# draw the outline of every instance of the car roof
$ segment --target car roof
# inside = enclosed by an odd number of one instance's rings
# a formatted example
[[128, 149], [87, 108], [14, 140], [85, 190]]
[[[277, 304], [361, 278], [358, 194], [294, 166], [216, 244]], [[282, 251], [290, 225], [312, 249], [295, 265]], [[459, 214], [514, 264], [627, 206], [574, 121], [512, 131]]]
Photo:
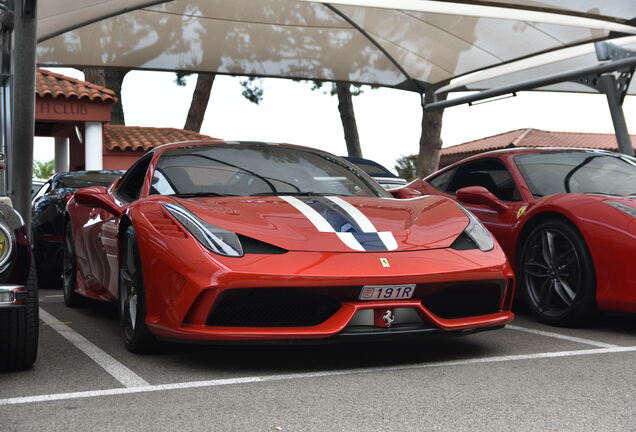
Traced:
[[116, 176], [121, 176], [126, 172], [122, 170], [85, 170], [83, 171], [77, 171], [63, 172], [55, 174], [51, 179], [52, 184], [55, 190], [60, 187], [60, 182], [62, 182], [66, 179], [70, 179], [72, 178], [82, 180], [92, 180], [91, 176], [98, 175], [112, 175], [114, 179]]
[[524, 154], [554, 152], [581, 152], [605, 154], [609, 156], [620, 157], [625, 155], [604, 150], [589, 148], [567, 147], [514, 147], [488, 151], [467, 157], [438, 170], [423, 178], [425, 180], [432, 178], [440, 173], [469, 162], [487, 158], [506, 158], [518, 155]]
[[285, 143], [279, 143], [259, 141], [250, 141], [246, 140], [240, 141], [216, 139], [208, 139], [204, 140], [196, 140], [175, 142], [159, 145], [150, 151], [160, 151], [162, 152], [168, 149], [175, 148], [199, 146], [230, 144], [245, 145], [247, 144], [269, 146], [281, 146], [323, 151], [323, 150], [305, 146]]
[[[372, 160], [359, 157], [349, 156], [340, 156], [344, 159], [352, 163], [356, 164], [367, 164], [375, 167], [382, 171], [384, 175], [381, 177], [394, 178], [400, 178], [382, 165]], [[377, 177], [379, 176], [374, 176]]]
[[516, 154], [554, 152], [593, 152], [619, 156], [617, 154], [606, 150], [595, 149], [591, 148], [565, 147], [515, 147], [513, 148], [509, 148], [489, 151], [464, 159], [465, 160], [475, 158], [486, 157], [490, 155], [505, 154]]
[[600, 153], [618, 157], [622, 155], [616, 153], [604, 150], [588, 148], [564, 147], [516, 147], [512, 148], [500, 149], [481, 153], [466, 158], [454, 163], [449, 166], [453, 166], [473, 160], [490, 157], [495, 157], [533, 153], [560, 152], [577, 152]]

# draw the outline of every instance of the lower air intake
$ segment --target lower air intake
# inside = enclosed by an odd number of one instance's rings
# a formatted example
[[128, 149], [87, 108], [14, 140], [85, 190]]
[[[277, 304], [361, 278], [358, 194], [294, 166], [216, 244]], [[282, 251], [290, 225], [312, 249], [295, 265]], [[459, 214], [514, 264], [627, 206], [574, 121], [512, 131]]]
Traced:
[[212, 326], [241, 327], [296, 327], [315, 326], [327, 320], [339, 309], [341, 303], [327, 297], [308, 293], [299, 293], [292, 289], [237, 289], [229, 292], [216, 303], [205, 325]]
[[498, 281], [490, 283], [466, 283], [453, 286], [447, 286], [440, 290], [422, 295], [422, 304], [431, 312], [441, 318], [449, 319], [456, 318], [463, 318], [490, 314], [500, 312], [501, 297], [505, 283], [503, 280], [500, 284]]

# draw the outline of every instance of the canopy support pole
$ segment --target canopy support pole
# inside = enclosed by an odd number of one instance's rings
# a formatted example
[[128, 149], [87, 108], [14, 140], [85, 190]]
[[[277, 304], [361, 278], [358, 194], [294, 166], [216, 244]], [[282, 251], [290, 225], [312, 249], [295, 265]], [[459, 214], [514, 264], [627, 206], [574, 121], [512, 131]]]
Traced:
[[[634, 73], [635, 66], [621, 68], [604, 74], [596, 74], [582, 77], [575, 81], [583, 84], [605, 94], [613, 123], [619, 150], [621, 153], [633, 156], [634, 150], [628, 130], [622, 106]], [[613, 44], [604, 42], [596, 42], [595, 47], [598, 61], [617, 60], [636, 57], [636, 53]]]
[[622, 106], [623, 97], [621, 97], [616, 78], [612, 75], [604, 75], [599, 78], [599, 87], [602, 88], [606, 96], [615, 131], [616, 138], [618, 143], [619, 151], [624, 154], [634, 156], [634, 150], [628, 130]]
[[37, 0], [20, 0], [16, 2], [15, 25], [15, 43], [13, 53], [14, 68], [13, 73], [13, 135], [8, 152], [8, 193], [12, 200], [14, 207], [23, 217], [28, 227], [30, 220], [30, 208], [33, 154], [35, 102], [36, 44], [36, 6]]

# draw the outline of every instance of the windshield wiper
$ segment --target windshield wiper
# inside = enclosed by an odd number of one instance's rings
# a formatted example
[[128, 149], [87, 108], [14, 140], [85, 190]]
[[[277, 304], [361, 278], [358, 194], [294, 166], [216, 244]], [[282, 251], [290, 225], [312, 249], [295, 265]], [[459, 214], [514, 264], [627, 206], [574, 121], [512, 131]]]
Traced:
[[166, 195], [169, 196], [181, 198], [202, 197], [220, 197], [235, 196], [237, 195], [223, 194], [211, 192], [194, 192], [190, 193], [178, 193]]
[[323, 193], [307, 191], [305, 192], [272, 192], [254, 193], [249, 196], [281, 196], [279, 195], [286, 196], [350, 196], [346, 195], [331, 193]]

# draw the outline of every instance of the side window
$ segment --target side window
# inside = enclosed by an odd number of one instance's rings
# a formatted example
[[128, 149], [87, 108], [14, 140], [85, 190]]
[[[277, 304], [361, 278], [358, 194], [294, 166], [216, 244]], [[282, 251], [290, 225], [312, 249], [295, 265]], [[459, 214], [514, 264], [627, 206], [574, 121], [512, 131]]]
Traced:
[[452, 178], [457, 170], [457, 168], [453, 168], [444, 172], [429, 180], [428, 183], [437, 189], [446, 192], [448, 187], [449, 182]]
[[173, 186], [170, 182], [165, 176], [159, 169], [155, 169], [153, 175], [152, 184], [150, 188], [150, 195], [155, 194], [168, 195], [175, 194], [176, 192]]
[[487, 189], [502, 201], [520, 201], [521, 197], [511, 175], [502, 162], [494, 159], [487, 159], [468, 163], [457, 167], [457, 172], [450, 183], [447, 190], [448, 193], [454, 193], [459, 189], [470, 186], [481, 186]]
[[49, 192], [51, 189], [51, 182], [50, 180], [43, 185], [42, 185], [35, 195], [34, 194], [33, 201], [34, 201], [41, 197], [45, 194]]
[[133, 165], [124, 175], [116, 192], [120, 199], [129, 202], [134, 201], [138, 199], [149, 164], [152, 158], [152, 154], [145, 155]]

